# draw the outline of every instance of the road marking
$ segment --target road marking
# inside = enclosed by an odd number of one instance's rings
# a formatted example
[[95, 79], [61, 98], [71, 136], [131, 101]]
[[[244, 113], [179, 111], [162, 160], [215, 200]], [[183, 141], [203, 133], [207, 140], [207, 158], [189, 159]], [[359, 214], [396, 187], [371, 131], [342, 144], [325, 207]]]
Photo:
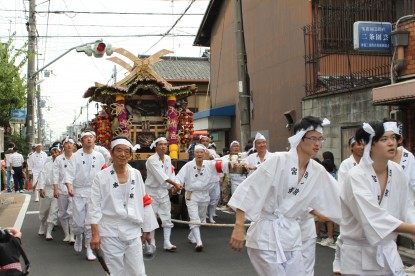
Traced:
[[27, 211], [26, 214], [28, 215], [39, 214], [39, 211]]
[[31, 197], [32, 196], [28, 194], [24, 194], [25, 198], [24, 203], [23, 203], [16, 220], [14, 226], [14, 228], [16, 228], [20, 230], [22, 226], [25, 216], [27, 210], [30, 202]]

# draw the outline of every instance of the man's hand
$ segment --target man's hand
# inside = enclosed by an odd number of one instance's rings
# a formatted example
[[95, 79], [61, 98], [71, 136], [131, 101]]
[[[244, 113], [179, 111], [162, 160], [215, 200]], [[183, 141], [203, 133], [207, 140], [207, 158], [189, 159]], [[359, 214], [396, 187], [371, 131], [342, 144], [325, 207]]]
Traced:
[[59, 191], [59, 190], [54, 184], [54, 188], [53, 193], [54, 198], [57, 198], [58, 199], [60, 194]]
[[143, 244], [145, 242], [147, 242], [149, 245], [151, 241], [151, 237], [150, 232], [143, 232], [142, 239]]
[[229, 243], [232, 249], [236, 251], [241, 251], [244, 245], [245, 241], [245, 226], [243, 225], [235, 224], [231, 237], [231, 239]]
[[90, 244], [92, 250], [96, 250], [100, 249], [100, 242], [101, 244], [100, 235], [98, 234], [93, 234], [92, 237]]
[[8, 230], [12, 236], [13, 236], [17, 238], [21, 239], [22, 235], [22, 233], [16, 228], [12, 228], [8, 229]]
[[67, 185], [68, 194], [71, 198], [72, 197], [74, 196], [74, 192], [72, 184], [65, 184]]
[[39, 195], [41, 198], [45, 198], [45, 193], [44, 189], [39, 189]]

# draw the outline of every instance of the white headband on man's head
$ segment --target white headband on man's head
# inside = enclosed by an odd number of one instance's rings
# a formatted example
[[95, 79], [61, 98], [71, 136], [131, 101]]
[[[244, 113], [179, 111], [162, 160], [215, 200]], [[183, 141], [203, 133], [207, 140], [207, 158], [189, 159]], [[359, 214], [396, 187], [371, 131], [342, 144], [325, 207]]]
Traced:
[[92, 136], [96, 137], [96, 133], [93, 131], [85, 131], [81, 133], [81, 138], [80, 136], [81, 140], [84, 136]]
[[194, 151], [199, 150], [207, 151], [207, 148], [202, 144], [197, 144], [196, 146], [195, 144]]
[[203, 140], [201, 139], [206, 138], [210, 140], [208, 136], [204, 135], [200, 135], [199, 138], [199, 140]]
[[397, 122], [393, 122], [389, 121], [390, 122], [384, 122], [383, 124], [385, 132], [390, 131], [391, 131], [396, 134], [399, 135], [401, 135], [399, 130]]
[[330, 125], [330, 121], [326, 118], [324, 118], [322, 122], [321, 126], [319, 125], [315, 128], [312, 126], [310, 126], [306, 129], [302, 129], [296, 132], [295, 135], [292, 136], [288, 138], [289, 144], [290, 142], [290, 147], [291, 149], [295, 149], [298, 145], [305, 134], [306, 133], [313, 130], [323, 134], [323, 129], [322, 127]]
[[237, 141], [235, 140], [230, 143], [230, 147], [232, 147], [233, 144], [237, 144], [239, 147], [240, 143]]
[[156, 146], [158, 142], [163, 141], [168, 142], [166, 138], [164, 137], [160, 137], [158, 138], [152, 142], [151, 146], [150, 144], [150, 149], [152, 149]]
[[255, 138], [253, 142], [253, 146], [252, 149], [255, 149], [255, 145], [256, 141], [261, 140], [265, 140], [266, 142], [266, 140], [265, 136], [258, 132], [257, 132], [255, 136]]
[[124, 138], [119, 138], [112, 141], [111, 142], [111, 149], [118, 145], [124, 145], [128, 147], [133, 151], [135, 151], [141, 148], [142, 147], [138, 144], [137, 143], [134, 147], [131, 143], [131, 142]]
[[373, 161], [370, 156], [370, 152], [373, 138], [375, 136], [375, 132], [371, 125], [365, 122], [363, 124], [363, 128], [366, 133], [370, 134], [369, 142], [365, 145], [362, 159], [369, 165], [373, 163]]
[[70, 139], [68, 135], [63, 142], [64, 144], [68, 142], [74, 144], [76, 143], [74, 141], [71, 137]]

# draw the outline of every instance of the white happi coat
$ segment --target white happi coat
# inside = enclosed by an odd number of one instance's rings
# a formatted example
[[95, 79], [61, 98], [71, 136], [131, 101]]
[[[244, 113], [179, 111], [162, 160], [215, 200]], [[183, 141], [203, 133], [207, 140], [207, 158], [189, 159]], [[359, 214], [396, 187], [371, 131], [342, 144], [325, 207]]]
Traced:
[[[215, 160], [203, 160], [202, 167], [201, 171], [198, 174], [195, 158], [184, 165], [179, 172], [176, 177], [180, 183], [185, 184], [186, 193], [191, 193], [191, 200], [195, 202], [209, 202], [209, 191], [211, 187], [212, 183], [212, 179], [218, 175], [215, 166]], [[226, 168], [228, 163], [224, 162], [221, 168]]]
[[33, 152], [28, 158], [28, 170], [32, 172], [33, 176], [33, 182], [34, 186], [37, 183], [39, 175], [48, 159], [48, 158], [47, 154], [43, 151], [39, 152], [41, 153]]
[[53, 194], [53, 168], [54, 162], [51, 157], [44, 165], [42, 170], [39, 174], [37, 185], [37, 189], [43, 189], [45, 194], [45, 198], [40, 198], [39, 211], [39, 218], [42, 223], [47, 222], [56, 225], [58, 217], [58, 207], [57, 200]]
[[343, 243], [341, 249], [341, 274], [369, 275], [405, 275], [402, 262], [397, 250], [396, 239], [398, 233], [392, 232], [403, 222], [415, 223], [415, 209], [408, 196], [408, 186], [402, 170], [396, 162], [388, 161], [388, 179], [382, 200], [380, 193], [380, 187], [372, 165], [363, 162], [351, 169], [342, 186], [341, 198], [342, 202], [342, 222], [340, 230]]
[[[249, 155], [245, 160], [245, 162], [251, 165], [255, 165], [257, 168], [264, 162], [269, 158], [270, 154], [271, 153], [267, 150], [264, 157], [264, 161], [262, 163], [258, 155], [256, 152]], [[249, 174], [252, 174], [253, 171], [249, 171]]]
[[358, 163], [354, 158], [353, 154], [346, 159], [342, 161], [339, 167], [337, 174], [337, 178], [339, 183], [345, 179], [350, 170], [351, 169], [355, 166], [359, 164]]
[[37, 189], [43, 189], [47, 198], [54, 198], [53, 193], [53, 172], [54, 162], [52, 158], [51, 158], [47, 160], [47, 161], [44, 165], [39, 175]]
[[94, 150], [100, 152], [103, 156], [107, 165], [110, 165], [111, 163], [111, 154], [108, 150], [108, 149], [102, 146], [96, 145], [94, 146]]
[[71, 162], [68, 163], [68, 167], [65, 173], [64, 182], [67, 183], [71, 183], [73, 186], [75, 197], [81, 197], [88, 198], [90, 194], [92, 182], [96, 174], [100, 171], [102, 166], [105, 164], [105, 160], [101, 153], [94, 150], [92, 152], [90, 155], [84, 153], [83, 149], [80, 149], [72, 155]]
[[144, 206], [143, 198], [145, 194], [145, 187], [140, 172], [128, 165], [128, 170], [129, 178], [126, 189], [125, 204], [119, 202], [115, 194], [115, 189], [119, 189], [118, 179], [112, 165], [98, 173], [93, 180], [91, 196], [89, 200], [89, 208], [86, 220], [86, 224], [98, 224], [100, 236], [105, 237], [116, 237], [123, 241], [131, 240], [141, 236], [141, 229], [145, 232], [150, 232], [159, 227], [151, 205]]
[[311, 159], [302, 179], [298, 182], [298, 156], [295, 148], [287, 152], [272, 153], [268, 159], [244, 181], [238, 187], [228, 203], [234, 209], [239, 209], [245, 212], [247, 218], [253, 221], [247, 232], [246, 247], [262, 250], [275, 251], [279, 263], [285, 263], [284, 251], [301, 250], [301, 231], [297, 218], [302, 217], [308, 212], [309, 208], [315, 209], [335, 221], [339, 221], [341, 217], [339, 191], [335, 181], [320, 164]]
[[63, 153], [55, 158], [54, 164], [53, 175], [53, 184], [58, 185], [58, 187], [60, 194], [64, 195], [68, 195], [67, 188], [64, 181], [66, 171], [67, 171], [69, 164], [70, 160], [67, 159]]
[[400, 147], [402, 150], [402, 154], [400, 162], [400, 166], [401, 166], [407, 179], [409, 185], [410, 193], [410, 197], [413, 202], [415, 202], [415, 158], [413, 154], [406, 149], [402, 147]]
[[155, 153], [148, 158], [146, 162], [147, 176], [145, 183], [146, 190], [149, 195], [155, 200], [159, 202], [165, 202], [170, 200], [169, 197], [168, 190], [172, 185], [165, 181], [169, 179], [173, 180], [175, 178], [174, 167], [172, 166], [171, 159], [168, 155], [164, 155], [164, 162], [162, 161], [157, 153]]

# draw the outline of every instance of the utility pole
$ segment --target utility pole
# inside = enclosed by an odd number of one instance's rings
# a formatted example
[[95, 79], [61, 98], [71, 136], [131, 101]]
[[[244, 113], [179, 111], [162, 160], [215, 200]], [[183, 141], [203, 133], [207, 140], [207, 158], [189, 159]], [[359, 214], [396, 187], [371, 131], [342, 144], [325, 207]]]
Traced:
[[28, 69], [27, 74], [28, 78], [27, 83], [27, 106], [26, 129], [26, 139], [29, 150], [34, 143], [34, 95], [36, 88], [36, 78], [34, 74], [35, 70], [36, 51], [36, 18], [35, 16], [36, 0], [29, 0], [29, 20], [27, 28], [28, 30]]
[[42, 143], [43, 141], [43, 127], [42, 123], [43, 119], [42, 112], [42, 106], [41, 101], [42, 103], [41, 94], [40, 85], [37, 85], [36, 95], [37, 103], [37, 132], [38, 136], [37, 139], [38, 143]]
[[247, 71], [246, 51], [245, 47], [244, 32], [243, 27], [242, 4], [242, 0], [234, 0], [235, 12], [235, 25], [236, 29], [235, 33], [236, 37], [236, 52], [237, 62], [238, 80], [237, 84], [239, 97], [238, 106], [239, 115], [240, 121], [240, 137], [241, 147], [243, 148], [246, 144], [250, 137], [250, 94], [248, 90]]

